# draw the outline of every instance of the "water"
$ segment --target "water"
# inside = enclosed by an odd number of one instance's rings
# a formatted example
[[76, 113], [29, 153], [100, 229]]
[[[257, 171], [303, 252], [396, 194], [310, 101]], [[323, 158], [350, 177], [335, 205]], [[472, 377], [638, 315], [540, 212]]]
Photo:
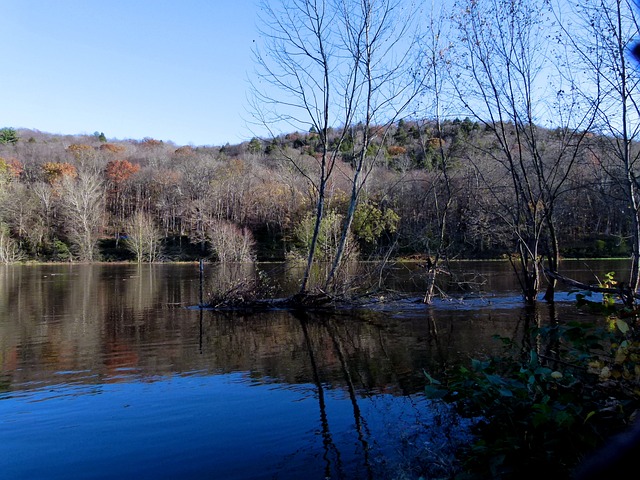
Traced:
[[[449, 412], [423, 398], [424, 369], [435, 375], [445, 367], [481, 353], [495, 353], [501, 349], [493, 334], [516, 339], [531, 321], [580, 318], [567, 291], [559, 294], [561, 301], [553, 310], [543, 304], [535, 313], [523, 309], [507, 264], [462, 262], [451, 277], [473, 279], [474, 288], [443, 285], [450, 295], [429, 308], [415, 301], [420, 295], [420, 272], [415, 265], [399, 265], [387, 281], [409, 295], [401, 301], [379, 304], [374, 310], [338, 312], [334, 314], [275, 312], [232, 314], [189, 308], [199, 303], [199, 274], [197, 265], [106, 265], [6, 266], [0, 269], [0, 473], [7, 479], [134, 478], [220, 478], [228, 479], [279, 478], [416, 478], [426, 471], [444, 476], [454, 467], [452, 453], [458, 443], [468, 441], [465, 425], [456, 424]], [[583, 281], [592, 281], [594, 272], [623, 271], [624, 263], [566, 263], [566, 269]], [[253, 274], [249, 266], [230, 271], [207, 265], [206, 290], [224, 288], [229, 276], [239, 278]], [[262, 266], [273, 276], [292, 274], [277, 265]]]

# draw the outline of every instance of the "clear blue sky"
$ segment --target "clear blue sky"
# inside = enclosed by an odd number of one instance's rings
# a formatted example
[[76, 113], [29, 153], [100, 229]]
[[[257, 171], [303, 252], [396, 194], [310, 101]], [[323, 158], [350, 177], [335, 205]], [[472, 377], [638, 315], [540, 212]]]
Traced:
[[74, 134], [104, 132], [107, 137], [117, 139], [150, 137], [179, 144], [208, 145], [236, 144], [261, 132], [252, 130], [248, 108], [249, 77], [253, 70], [252, 45], [257, 38], [258, 0], [18, 0], [4, 2], [0, 19], [0, 36], [2, 46], [0, 80], [0, 127], [29, 128], [51, 133]]

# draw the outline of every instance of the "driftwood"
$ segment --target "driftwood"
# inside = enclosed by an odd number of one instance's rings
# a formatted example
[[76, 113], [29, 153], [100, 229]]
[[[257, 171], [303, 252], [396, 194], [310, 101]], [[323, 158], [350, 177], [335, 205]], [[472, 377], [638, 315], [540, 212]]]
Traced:
[[629, 286], [621, 282], [618, 287], [603, 287], [599, 285], [594, 285], [586, 284], [562, 275], [557, 272], [545, 269], [545, 274], [549, 277], [559, 281], [564, 284], [588, 291], [599, 293], [610, 294], [619, 296], [626, 305], [632, 303], [636, 299], [640, 299], [640, 295], [636, 292], [632, 292]]

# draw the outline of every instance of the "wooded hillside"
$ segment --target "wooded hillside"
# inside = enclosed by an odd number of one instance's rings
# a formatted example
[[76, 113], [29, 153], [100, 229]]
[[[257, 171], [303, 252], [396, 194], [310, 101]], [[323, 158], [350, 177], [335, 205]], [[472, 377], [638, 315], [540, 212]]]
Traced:
[[[110, 140], [102, 134], [67, 136], [4, 128], [0, 145], [0, 260], [7, 262], [23, 259], [64, 261], [161, 260], [187, 260], [205, 256], [215, 260], [276, 260], [303, 255], [310, 236], [317, 192], [310, 180], [318, 167], [317, 134], [297, 131], [271, 140], [256, 139], [242, 144], [217, 147], [178, 146], [148, 138], [141, 140]], [[509, 171], [491, 156], [500, 148], [490, 127], [458, 118], [440, 125], [440, 136], [433, 121], [399, 121], [383, 140], [374, 136], [370, 156], [376, 161], [352, 226], [353, 246], [364, 259], [382, 255], [393, 249], [393, 256], [427, 256], [442, 245], [439, 233], [444, 230], [447, 258], [483, 258], [512, 254], [516, 234], [505, 217], [506, 205], [515, 201]], [[569, 172], [554, 204], [561, 253], [566, 256], [606, 256], [630, 254], [626, 241], [631, 222], [618, 186], [612, 180], [608, 139], [587, 133], [570, 168], [562, 155], [547, 155], [555, 163], [547, 167]], [[319, 249], [330, 254], [348, 201], [353, 158], [352, 147], [359, 133], [356, 126], [340, 148], [341, 156], [327, 190], [328, 208]], [[538, 130], [545, 152], [562, 149], [563, 131]], [[446, 230], [437, 227], [444, 202], [449, 201]], [[438, 163], [445, 157], [446, 169]]]

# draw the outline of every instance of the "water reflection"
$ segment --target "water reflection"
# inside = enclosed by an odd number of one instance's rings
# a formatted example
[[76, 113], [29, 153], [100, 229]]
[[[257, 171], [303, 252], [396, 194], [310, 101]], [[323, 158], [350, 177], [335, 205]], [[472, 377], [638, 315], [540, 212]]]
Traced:
[[[192, 311], [182, 307], [198, 304], [198, 266], [190, 265], [134, 266], [79, 265], [30, 267], [6, 266], [0, 269], [0, 356], [3, 389], [58, 382], [60, 372], [66, 372], [66, 380], [82, 379], [86, 370], [111, 382], [128, 375], [158, 375], [197, 370], [216, 372], [252, 371], [256, 374], [294, 383], [313, 378], [305, 356], [309, 338], [313, 339], [315, 353], [327, 379], [345, 384], [343, 372], [345, 360], [364, 389], [395, 389], [407, 394], [419, 390], [422, 383], [418, 373], [423, 368], [438, 368], [479, 351], [495, 351], [494, 334], [516, 339], [530, 322], [518, 312], [522, 309], [519, 295], [489, 292], [463, 302], [447, 300], [428, 307], [410, 300], [382, 306], [376, 311], [344, 312], [331, 318], [308, 316], [304, 332], [299, 319], [284, 311], [245, 315]], [[229, 281], [218, 272], [209, 272], [207, 287]], [[483, 272], [486, 278], [501, 278], [505, 283], [506, 274]], [[545, 312], [544, 318], [557, 318], [561, 303], [554, 313]], [[251, 270], [243, 270], [234, 275], [251, 275]], [[337, 355], [336, 338], [342, 343]]]
[[[455, 423], [446, 411], [438, 410], [420, 395], [424, 387], [423, 368], [434, 374], [467, 357], [502, 349], [492, 336], [520, 339], [529, 325], [565, 321], [576, 312], [567, 304], [524, 311], [503, 269], [488, 268], [481, 274], [491, 288], [501, 282], [505, 290], [477, 292], [471, 300], [458, 301], [453, 287], [451, 298], [426, 306], [409, 299], [365, 311], [345, 311], [332, 314], [281, 311], [235, 314], [185, 308], [199, 303], [199, 266], [189, 265], [109, 265], [7, 266], [0, 268], [0, 436], [4, 451], [0, 467], [11, 478], [112, 478], [116, 476], [166, 478], [300, 478], [381, 478], [413, 471], [422, 462], [424, 471], [445, 476], [457, 441], [465, 441], [464, 427]], [[207, 267], [206, 289], [224, 289], [235, 279], [255, 274], [254, 267], [236, 266], [229, 272]], [[408, 292], [420, 283], [413, 268], [401, 267], [389, 281]], [[286, 270], [275, 264], [269, 272], [275, 277]]]
[[[474, 313], [421, 308], [415, 312], [400, 306], [400, 311], [345, 312], [333, 317], [330, 332], [325, 317], [306, 319], [306, 335], [299, 319], [284, 311], [245, 315], [192, 311], [182, 307], [197, 303], [199, 273], [193, 265], [161, 266], [88, 266], [7, 267], [2, 270], [2, 292], [0, 296], [0, 346], [4, 387], [57, 383], [60, 372], [66, 372], [66, 380], [82, 379], [87, 370], [108, 382], [135, 374], [152, 376], [186, 371], [203, 370], [214, 372], [253, 371], [257, 375], [294, 383], [308, 380], [312, 375], [306, 357], [307, 337], [312, 339], [326, 379], [344, 384], [340, 355], [335, 352], [336, 339], [342, 342], [341, 353], [354, 368], [363, 388], [385, 391], [396, 387], [407, 394], [420, 388], [418, 372], [421, 368], [445, 363], [467, 348], [466, 342], [478, 346], [479, 330], [501, 328], [490, 318], [482, 318], [482, 325], [469, 329], [476, 320]], [[465, 319], [464, 326], [453, 319]]]

